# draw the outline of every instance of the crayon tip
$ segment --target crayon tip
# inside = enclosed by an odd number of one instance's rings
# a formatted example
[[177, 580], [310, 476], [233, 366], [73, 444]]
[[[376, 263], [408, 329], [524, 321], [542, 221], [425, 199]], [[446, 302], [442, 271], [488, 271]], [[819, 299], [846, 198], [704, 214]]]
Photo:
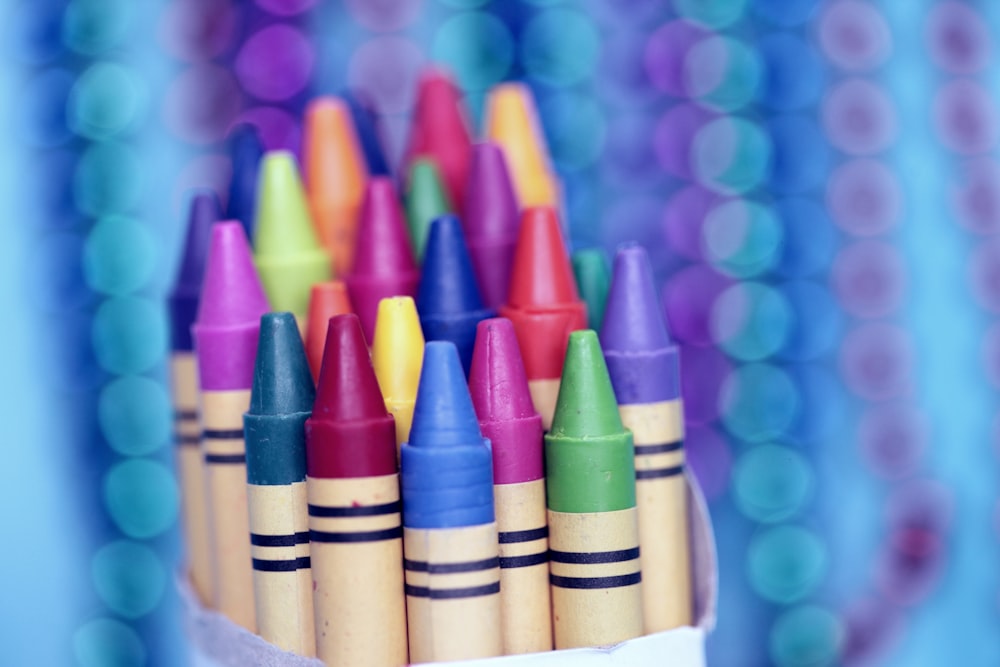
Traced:
[[483, 440], [457, 350], [452, 343], [444, 341], [432, 341], [425, 345], [423, 366], [420, 376], [414, 413], [408, 444], [414, 447], [450, 447], [466, 445]]
[[570, 333], [564, 364], [563, 374], [550, 433], [553, 437], [574, 438], [591, 438], [621, 434], [624, 430], [608, 371], [596, 332], [592, 330], [583, 330]]
[[472, 150], [472, 162], [465, 202], [464, 212], [467, 234], [470, 241], [479, 239], [516, 240], [519, 226], [518, 217], [519, 212], [506, 159], [502, 150], [497, 144], [490, 142], [475, 144]]
[[249, 322], [256, 324], [260, 316], [269, 310], [268, 302], [254, 267], [248, 242], [244, 230], [238, 221], [222, 221], [212, 226], [211, 239], [196, 326], [217, 326], [240, 325]]
[[512, 273], [512, 279], [508, 295], [508, 304], [513, 307], [528, 307], [578, 301], [579, 297], [572, 270], [566, 252], [555, 209], [547, 206], [527, 208], [522, 215], [520, 234], [515, 251]]
[[190, 328], [196, 317], [210, 242], [212, 225], [222, 218], [221, 209], [217, 196], [213, 190], [199, 190], [194, 193], [190, 201], [186, 235], [181, 259], [173, 289], [170, 296], [172, 343], [175, 350], [191, 350], [193, 346]]
[[253, 238], [253, 231], [257, 176], [259, 165], [263, 152], [262, 140], [255, 126], [247, 123], [240, 123], [233, 128], [228, 137], [228, 152], [232, 166], [226, 211], [226, 218], [240, 221], [244, 228], [248, 238]]
[[315, 419], [350, 421], [380, 419], [388, 416], [358, 319], [355, 315], [349, 313], [332, 317], [329, 321], [322, 367], [320, 373], [313, 413]]
[[349, 107], [360, 144], [366, 161], [369, 174], [386, 176], [390, 173], [379, 136], [378, 129], [372, 104], [362, 91], [354, 90], [345, 90], [340, 93], [342, 98]]
[[437, 166], [432, 159], [421, 158], [412, 162], [410, 167], [406, 200], [406, 213], [411, 242], [419, 263], [423, 261], [430, 226], [433, 220], [452, 211], [452, 206], [444, 189]]
[[331, 256], [339, 272], [349, 271], [355, 240], [357, 212], [364, 194], [364, 186], [367, 179], [367, 170], [356, 133], [350, 110], [346, 103], [334, 97], [321, 97], [310, 102], [305, 111], [303, 134], [303, 171], [312, 219], [321, 242]]
[[311, 289], [305, 342], [308, 360], [314, 379], [318, 378], [327, 332], [328, 322], [333, 316], [352, 312], [352, 308], [350, 303], [344, 281], [329, 281], [315, 284]]
[[424, 340], [415, 304], [411, 297], [402, 296], [383, 299], [379, 304], [374, 339], [372, 345], [372, 358], [376, 375], [382, 392], [387, 402], [395, 400], [411, 400], [416, 396], [424, 352]]
[[315, 392], [312, 379], [309, 371], [301, 338], [294, 317], [290, 312], [264, 314], [261, 318], [254, 377], [248, 414], [255, 415], [280, 415], [311, 412]]
[[528, 388], [527, 379], [514, 328], [510, 320], [503, 318], [491, 318], [479, 322], [469, 378], [470, 391], [480, 422], [490, 422], [514, 420], [526, 418], [539, 418], [534, 408]]
[[610, 283], [610, 277], [607, 259], [603, 250], [598, 248], [591, 248], [577, 251], [572, 254], [571, 259], [573, 269], [580, 295], [587, 305], [589, 329], [600, 330], [604, 318]]

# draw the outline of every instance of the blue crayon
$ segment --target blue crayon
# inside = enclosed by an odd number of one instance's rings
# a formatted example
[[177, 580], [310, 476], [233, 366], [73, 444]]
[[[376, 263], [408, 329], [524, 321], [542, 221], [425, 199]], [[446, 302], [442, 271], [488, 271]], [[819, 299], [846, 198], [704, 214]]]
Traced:
[[361, 99], [362, 94], [358, 91], [344, 90], [340, 96], [349, 106], [360, 144], [365, 157], [369, 174], [373, 176], [378, 175], [389, 176], [390, 172], [378, 134], [375, 116], [370, 105], [366, 104], [365, 100]]
[[453, 214], [437, 217], [431, 224], [416, 302], [425, 341], [443, 340], [452, 342], [457, 348], [465, 374], [469, 372], [478, 322], [496, 316], [496, 312], [485, 307], [476, 279], [460, 222]]
[[234, 127], [228, 138], [227, 149], [232, 165], [232, 174], [229, 185], [226, 218], [238, 220], [243, 226], [248, 239], [253, 239], [253, 228], [255, 216], [256, 187], [259, 163], [263, 154], [262, 140], [256, 128], [252, 125], [244, 123]]
[[489, 441], [482, 436], [455, 346], [443, 340], [426, 344], [409, 441], [401, 446], [401, 480], [403, 503], [405, 592], [406, 596], [410, 661], [417, 663], [494, 657], [502, 654], [499, 551], [494, 511], [492, 461]]

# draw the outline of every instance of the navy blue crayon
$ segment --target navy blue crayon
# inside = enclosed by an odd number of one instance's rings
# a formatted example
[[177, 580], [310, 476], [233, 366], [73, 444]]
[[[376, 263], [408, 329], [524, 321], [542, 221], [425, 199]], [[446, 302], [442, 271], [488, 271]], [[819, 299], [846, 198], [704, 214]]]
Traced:
[[359, 91], [345, 90], [339, 95], [348, 104], [369, 172], [371, 176], [381, 175], [388, 176], [390, 172], [378, 134], [375, 117], [371, 106]]
[[238, 220], [243, 226], [248, 239], [252, 240], [255, 217], [256, 188], [259, 163], [263, 154], [262, 140], [256, 128], [252, 125], [244, 123], [235, 127], [228, 136], [227, 149], [232, 163], [232, 175], [230, 180], [226, 213], [226, 218]]
[[477, 326], [480, 321], [496, 316], [495, 311], [486, 308], [479, 289], [459, 219], [451, 214], [437, 217], [431, 224], [416, 302], [425, 341], [442, 340], [451, 342], [456, 346], [466, 376], [470, 368]]

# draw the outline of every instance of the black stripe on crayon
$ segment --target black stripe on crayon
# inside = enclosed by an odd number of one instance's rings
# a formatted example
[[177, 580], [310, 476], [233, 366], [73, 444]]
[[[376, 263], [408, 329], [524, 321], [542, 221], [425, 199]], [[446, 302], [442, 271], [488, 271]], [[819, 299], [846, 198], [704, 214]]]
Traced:
[[338, 506], [330, 507], [326, 506], [308, 505], [308, 515], [321, 518], [336, 518], [359, 517], [386, 515], [400, 512], [401, 508], [401, 501], [395, 501], [393, 502], [380, 505], [364, 506]]
[[667, 453], [682, 450], [684, 446], [683, 440], [674, 442], [645, 445], [634, 445], [634, 451], [636, 456], [641, 456]]
[[526, 530], [501, 532], [498, 535], [499, 544], [509, 544], [533, 541], [547, 537], [549, 533], [548, 527], [544, 526], [540, 528]]
[[684, 470], [684, 464], [672, 467], [646, 470], [636, 470], [636, 479], [641, 480], [654, 479], [670, 477], [682, 474]]
[[245, 464], [246, 460], [246, 454], [214, 454], [206, 453], [204, 457], [205, 463], [216, 464]]
[[174, 413], [174, 419], [178, 421], [193, 420], [198, 420], [198, 414], [196, 410], [176, 410]]
[[311, 540], [308, 531], [291, 534], [281, 535], [267, 535], [250, 533], [250, 540], [252, 545], [264, 547], [288, 547], [307, 543]]
[[477, 561], [450, 563], [430, 563], [423, 561], [417, 561], [404, 559], [404, 569], [409, 571], [418, 572], [426, 572], [430, 574], [450, 574], [472, 572], [492, 569], [499, 566], [499, 557], [494, 557], [483, 560]]
[[244, 429], [205, 429], [202, 434], [204, 439], [225, 440], [233, 440], [237, 439], [242, 440], [244, 437]]
[[455, 589], [432, 589], [425, 587], [413, 586], [409, 584], [404, 584], [404, 591], [407, 596], [416, 597], [422, 597], [439, 600], [444, 599], [457, 599], [477, 597], [498, 594], [500, 591], [500, 582], [498, 581], [491, 584], [481, 586]]
[[550, 560], [557, 563], [578, 564], [599, 564], [623, 562], [639, 558], [639, 547], [614, 551], [585, 553], [581, 552], [567, 552], [552, 550], [549, 551]]
[[283, 560], [272, 560], [252, 559], [252, 565], [255, 570], [266, 572], [290, 572], [302, 569], [307, 569], [311, 568], [311, 558], [307, 556], [293, 559]]
[[547, 551], [535, 554], [507, 557], [500, 557], [499, 561], [501, 569], [510, 569], [533, 566], [546, 563], [549, 560]]
[[638, 584], [641, 582], [641, 572], [636, 572], [631, 574], [615, 576], [586, 578], [570, 577], [559, 576], [550, 574], [550, 581], [551, 585], [561, 588], [574, 589], [600, 589], [622, 587]]
[[313, 530], [309, 530], [310, 540], [314, 542], [325, 543], [352, 543], [381, 541], [401, 538], [403, 533], [402, 525], [396, 527], [375, 531], [353, 532], [330, 532]]
[[178, 445], [187, 446], [200, 446], [201, 438], [200, 434], [175, 434], [175, 439]]

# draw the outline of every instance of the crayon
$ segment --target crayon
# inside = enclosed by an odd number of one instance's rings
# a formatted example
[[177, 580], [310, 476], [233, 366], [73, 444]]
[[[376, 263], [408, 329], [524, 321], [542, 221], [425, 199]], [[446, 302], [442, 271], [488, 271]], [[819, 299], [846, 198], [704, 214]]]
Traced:
[[486, 306], [495, 310], [505, 302], [510, 282], [511, 268], [519, 227], [519, 211], [503, 151], [496, 144], [487, 142], [475, 145], [472, 150], [471, 166], [462, 218], [471, 257]]
[[637, 506], [643, 577], [643, 603], [646, 634], [692, 624], [691, 572], [688, 539], [686, 482], [683, 475], [685, 458], [683, 446], [684, 431], [678, 348], [671, 341], [659, 306], [648, 256], [642, 246], [630, 244], [620, 248], [616, 256], [607, 310], [600, 336], [623, 424], [634, 433]]
[[603, 250], [599, 248], [589, 248], [572, 252], [571, 261], [580, 296], [587, 305], [588, 321], [588, 328], [599, 331], [603, 321], [610, 283], [610, 277], [607, 259]]
[[333, 316], [353, 312], [345, 284], [342, 280], [335, 280], [316, 284], [311, 288], [305, 342], [307, 356], [310, 368], [314, 381], [317, 381], [322, 360], [329, 319]]
[[367, 341], [373, 341], [375, 323], [380, 300], [394, 296], [415, 296], [419, 279], [419, 273], [410, 244], [399, 203], [392, 181], [387, 177], [374, 177], [369, 180], [359, 219], [358, 236], [352, 270], [344, 277], [353, 307], [360, 320]]
[[447, 340], [456, 345], [466, 375], [470, 367], [476, 335], [476, 326], [481, 320], [496, 316], [495, 312], [484, 307], [472, 268], [471, 262], [459, 221], [454, 215], [445, 215], [433, 221], [430, 230], [426, 256], [416, 301], [421, 326], [426, 340]]
[[211, 226], [221, 218], [221, 207], [213, 190], [195, 193], [191, 201], [184, 250], [174, 286], [169, 298], [172, 349], [171, 368], [178, 472], [182, 491], [183, 525], [189, 560], [191, 584], [201, 601], [207, 604], [211, 599], [211, 551], [205, 493], [205, 474], [201, 451], [198, 406], [198, 376], [190, 328], [196, 318], [211, 235]]
[[394, 417], [395, 423], [397, 448], [408, 439], [413, 417], [414, 407], [423, 359], [424, 339], [413, 298], [408, 297], [391, 297], [380, 301], [372, 351], [374, 368], [387, 410]]
[[234, 127], [228, 138], [227, 147], [232, 167], [226, 209], [226, 219], [239, 220], [244, 227], [248, 240], [253, 238], [253, 232], [257, 177], [260, 161], [263, 154], [262, 140], [255, 126], [244, 122]]
[[313, 414], [306, 424], [308, 506], [311, 555], [315, 586], [314, 601], [317, 654], [327, 665], [386, 667], [407, 664], [406, 619], [402, 564], [403, 554], [399, 482], [392, 416], [386, 413], [357, 316], [345, 313], [331, 319]]
[[608, 372], [595, 331], [587, 330], [570, 334], [563, 378], [551, 432], [545, 435], [545, 454], [554, 635], [556, 649], [615, 644], [642, 635], [643, 628], [640, 567], [632, 434], [622, 425]]
[[550, 207], [529, 208], [523, 213], [520, 233], [515, 252], [507, 303], [499, 309], [500, 316], [510, 319], [514, 326], [523, 358], [533, 402], [545, 428], [550, 428], [557, 398], [568, 336], [571, 331], [587, 328], [586, 306], [579, 298], [575, 281], [562, 239], [556, 212]]
[[358, 214], [364, 193], [364, 187], [368, 177], [367, 169], [349, 108], [343, 101], [333, 97], [321, 97], [310, 102], [305, 111], [303, 134], [303, 172], [311, 215], [320, 241], [332, 259], [334, 268], [342, 275], [350, 271], [354, 250]]
[[445, 191], [436, 165], [431, 159], [421, 158], [413, 161], [409, 169], [406, 199], [406, 215], [410, 238], [418, 263], [423, 263], [430, 225], [433, 220], [445, 214], [452, 212], [453, 208]]
[[315, 656], [312, 581], [309, 548], [306, 477], [305, 423], [312, 409], [315, 391], [294, 316], [288, 312], [264, 314], [261, 319], [250, 406], [244, 417], [247, 470], [249, 523], [257, 629], [262, 638], [284, 650], [306, 656]]
[[482, 433], [492, 444], [495, 507], [498, 530], [500, 565], [502, 634], [504, 655], [550, 651], [553, 647], [548, 557], [548, 539], [541, 418], [534, 409], [528, 389], [527, 380], [513, 327], [508, 319], [495, 318], [479, 322], [469, 381], [470, 391]]
[[340, 96], [349, 107], [353, 119], [356, 132], [367, 166], [367, 170], [370, 175], [389, 176], [390, 172], [379, 134], [378, 122], [370, 100], [361, 90], [343, 90]]
[[206, 488], [212, 551], [213, 607], [252, 632], [255, 627], [247, 494], [245, 445], [242, 416], [249, 406], [260, 318], [269, 308], [264, 292], [254, 268], [249, 246], [242, 227], [234, 220], [214, 224], [197, 320], [192, 327], [198, 366], [202, 428], [202, 448], [206, 470]]
[[455, 346], [447, 341], [427, 342], [410, 439], [401, 450], [401, 480], [403, 503], [404, 563], [410, 657], [415, 663], [483, 658], [502, 655], [499, 556], [497, 526], [494, 515], [492, 460], [488, 441], [482, 437]]
[[486, 138], [501, 146], [504, 151], [513, 181], [521, 209], [536, 206], [560, 207], [561, 194], [557, 179], [553, 170], [530, 89], [522, 83], [508, 82], [495, 86], [489, 93], [486, 104], [485, 118]]
[[290, 311], [295, 315], [301, 332], [306, 330], [309, 294], [313, 284], [330, 280], [332, 276], [331, 260], [319, 244], [311, 219], [293, 155], [285, 150], [265, 153], [261, 163], [257, 200], [254, 245], [256, 266], [271, 305], [275, 310]]
[[413, 119], [404, 164], [408, 165], [417, 158], [424, 157], [432, 159], [439, 168], [451, 202], [460, 205], [464, 200], [464, 193], [469, 166], [471, 142], [470, 127], [459, 90], [448, 73], [439, 68], [429, 68], [423, 72], [419, 80]]

